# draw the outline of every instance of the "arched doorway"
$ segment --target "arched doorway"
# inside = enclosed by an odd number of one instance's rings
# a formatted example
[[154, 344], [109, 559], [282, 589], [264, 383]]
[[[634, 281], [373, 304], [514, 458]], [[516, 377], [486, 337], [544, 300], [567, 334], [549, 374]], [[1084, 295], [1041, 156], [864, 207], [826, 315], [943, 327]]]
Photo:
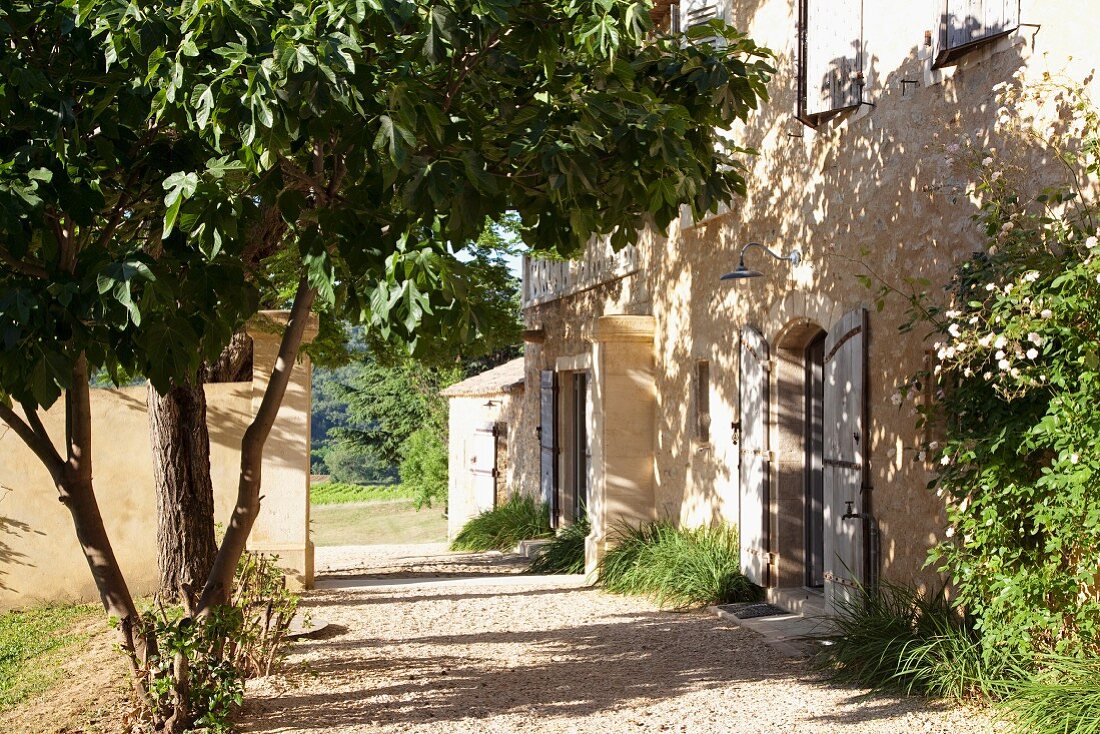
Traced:
[[799, 587], [820, 590], [825, 584], [824, 435], [824, 371], [826, 332], [819, 324], [803, 321], [784, 331], [776, 341], [775, 409], [776, 413], [775, 491], [769, 514], [769, 546], [774, 560], [771, 586], [781, 588]]

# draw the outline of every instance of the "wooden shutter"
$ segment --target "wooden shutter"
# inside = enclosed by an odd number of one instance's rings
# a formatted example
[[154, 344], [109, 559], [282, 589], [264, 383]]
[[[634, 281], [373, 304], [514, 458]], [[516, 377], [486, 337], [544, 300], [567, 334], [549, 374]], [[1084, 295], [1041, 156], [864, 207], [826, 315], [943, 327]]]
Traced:
[[[686, 33], [693, 27], [705, 24], [714, 19], [725, 19], [725, 0], [683, 0], [679, 5], [679, 12], [680, 16], [679, 25], [681, 32]], [[718, 40], [712, 37], [706, 37], [698, 40], [706, 42], [712, 42]]]
[[473, 433], [469, 455], [469, 469], [472, 481], [473, 491], [474, 513], [480, 513], [494, 508], [496, 499], [497, 455], [496, 431], [493, 424], [489, 423], [476, 429]]
[[1020, 20], [1020, 0], [943, 0], [939, 23], [939, 46], [935, 64], [939, 67], [950, 65], [972, 48], [986, 41], [1001, 37], [1018, 28]]
[[550, 507], [551, 525], [556, 527], [558, 512], [558, 485], [556, 419], [557, 415], [557, 373], [552, 370], [542, 370], [540, 380], [540, 425], [539, 429], [540, 449], [540, 483], [542, 498]]
[[862, 98], [862, 0], [802, 0], [800, 18], [800, 91], [802, 98], [800, 116], [812, 122], [838, 111], [858, 106]]
[[838, 599], [849, 598], [864, 581], [864, 521], [862, 517], [868, 442], [865, 399], [867, 330], [866, 311], [861, 308], [847, 313], [830, 330], [826, 339], [823, 371], [824, 389], [823, 414], [824, 468], [824, 574], [826, 598], [832, 604]]
[[739, 453], [740, 507], [739, 530], [742, 573], [754, 583], [767, 586], [768, 558], [766, 539], [769, 465], [767, 420], [769, 399], [768, 344], [760, 332], [751, 327], [744, 327], [741, 334], [739, 395], [741, 429]]

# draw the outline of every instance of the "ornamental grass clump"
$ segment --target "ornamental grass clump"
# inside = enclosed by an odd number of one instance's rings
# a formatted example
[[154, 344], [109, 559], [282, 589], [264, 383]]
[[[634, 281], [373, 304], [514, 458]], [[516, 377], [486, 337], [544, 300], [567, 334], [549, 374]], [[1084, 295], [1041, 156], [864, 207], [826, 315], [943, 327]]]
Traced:
[[613, 593], [649, 596], [663, 606], [674, 608], [686, 608], [718, 603], [757, 600], [761, 591], [741, 574], [738, 535], [736, 528], [726, 525], [688, 529], [678, 528], [669, 521], [661, 520], [638, 527], [625, 527], [620, 529], [615, 546], [607, 552], [600, 569], [600, 581], [606, 590]]
[[530, 566], [529, 572], [539, 574], [579, 574], [585, 571], [585, 540], [592, 528], [587, 518], [582, 518], [560, 532], [542, 550]]
[[814, 661], [836, 681], [870, 688], [961, 700], [996, 697], [1011, 666], [1008, 656], [993, 665], [985, 663], [978, 634], [950, 603], [943, 590], [923, 591], [911, 585], [897, 585], [884, 582], [875, 591], [860, 589], [846, 598], [838, 597], [830, 632], [810, 637], [822, 645]]
[[491, 510], [484, 511], [466, 523], [452, 542], [451, 550], [476, 552], [494, 550], [507, 551], [513, 549], [520, 541], [550, 537], [553, 532], [550, 524], [548, 506], [527, 496], [515, 495], [506, 502]]
[[1042, 671], [1011, 685], [1001, 707], [1009, 713], [1016, 732], [1020, 734], [1097, 734], [1100, 730], [1100, 659], [1094, 657], [1081, 659], [1061, 656], [1049, 656], [1040, 660]]

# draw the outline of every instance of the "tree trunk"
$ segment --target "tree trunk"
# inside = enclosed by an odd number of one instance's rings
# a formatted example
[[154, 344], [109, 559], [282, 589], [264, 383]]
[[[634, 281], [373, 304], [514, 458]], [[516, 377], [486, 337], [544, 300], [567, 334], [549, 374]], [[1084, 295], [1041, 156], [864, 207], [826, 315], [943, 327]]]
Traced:
[[206, 411], [206, 401], [201, 371], [186, 384], [175, 386], [162, 396], [150, 384], [147, 397], [157, 508], [157, 539], [159, 580], [158, 599], [167, 603], [178, 599], [182, 589], [200, 589], [204, 585], [216, 552], [213, 490], [210, 472], [210, 450]]
[[264, 446], [273, 426], [287, 389], [291, 373], [299, 351], [317, 292], [303, 277], [299, 283], [286, 328], [283, 333], [277, 358], [268, 384], [255, 417], [247, 429], [242, 440], [238, 493], [234, 511], [198, 604], [198, 615], [205, 618], [215, 607], [226, 604], [232, 591], [234, 574], [259, 510], [262, 461]]
[[159, 581], [158, 598], [165, 602], [178, 600], [181, 589], [198, 590], [204, 586], [217, 551], [206, 398], [204, 384], [250, 380], [252, 367], [252, 339], [243, 332], [236, 334], [214, 364], [203, 366], [190, 382], [174, 387], [162, 396], [150, 385], [147, 399], [157, 505], [157, 532]]

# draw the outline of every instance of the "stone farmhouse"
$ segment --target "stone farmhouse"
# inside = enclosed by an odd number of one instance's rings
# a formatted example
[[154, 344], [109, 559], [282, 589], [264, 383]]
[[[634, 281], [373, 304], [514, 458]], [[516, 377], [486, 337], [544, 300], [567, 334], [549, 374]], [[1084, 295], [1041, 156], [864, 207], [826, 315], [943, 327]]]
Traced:
[[[594, 241], [581, 261], [525, 260], [522, 301], [526, 340], [524, 390], [512, 392], [508, 474], [514, 489], [546, 498], [559, 525], [588, 514], [587, 568], [592, 572], [619, 525], [664, 518], [691, 525], [723, 521], [739, 525], [743, 571], [778, 604], [821, 606], [860, 583], [924, 578], [926, 554], [944, 527], [939, 501], [927, 487], [933, 467], [924, 461], [913, 400], [898, 401], [897, 386], [928, 363], [931, 346], [918, 334], [900, 334], [907, 307], [901, 298], [882, 302], [856, 276], [869, 273], [895, 284], [914, 277], [946, 285], [956, 264], [987, 245], [973, 218], [978, 206], [967, 193], [967, 174], [946, 152], [965, 139], [1000, 156], [1016, 155], [1038, 180], [1055, 169], [1043, 150], [1016, 148], [998, 124], [997, 89], [1059, 74], [1091, 85], [1100, 3], [1058, 0], [925, 0], [908, 3], [849, 0], [688, 0], [656, 3], [655, 16], [664, 27], [679, 31], [719, 16], [778, 54], [770, 102], [732, 137], [760, 154], [747, 160], [749, 193], [730, 208], [696, 222], [686, 213], [667, 233], [645, 232], [639, 245], [616, 253]], [[742, 263], [760, 277], [720, 279]]]

